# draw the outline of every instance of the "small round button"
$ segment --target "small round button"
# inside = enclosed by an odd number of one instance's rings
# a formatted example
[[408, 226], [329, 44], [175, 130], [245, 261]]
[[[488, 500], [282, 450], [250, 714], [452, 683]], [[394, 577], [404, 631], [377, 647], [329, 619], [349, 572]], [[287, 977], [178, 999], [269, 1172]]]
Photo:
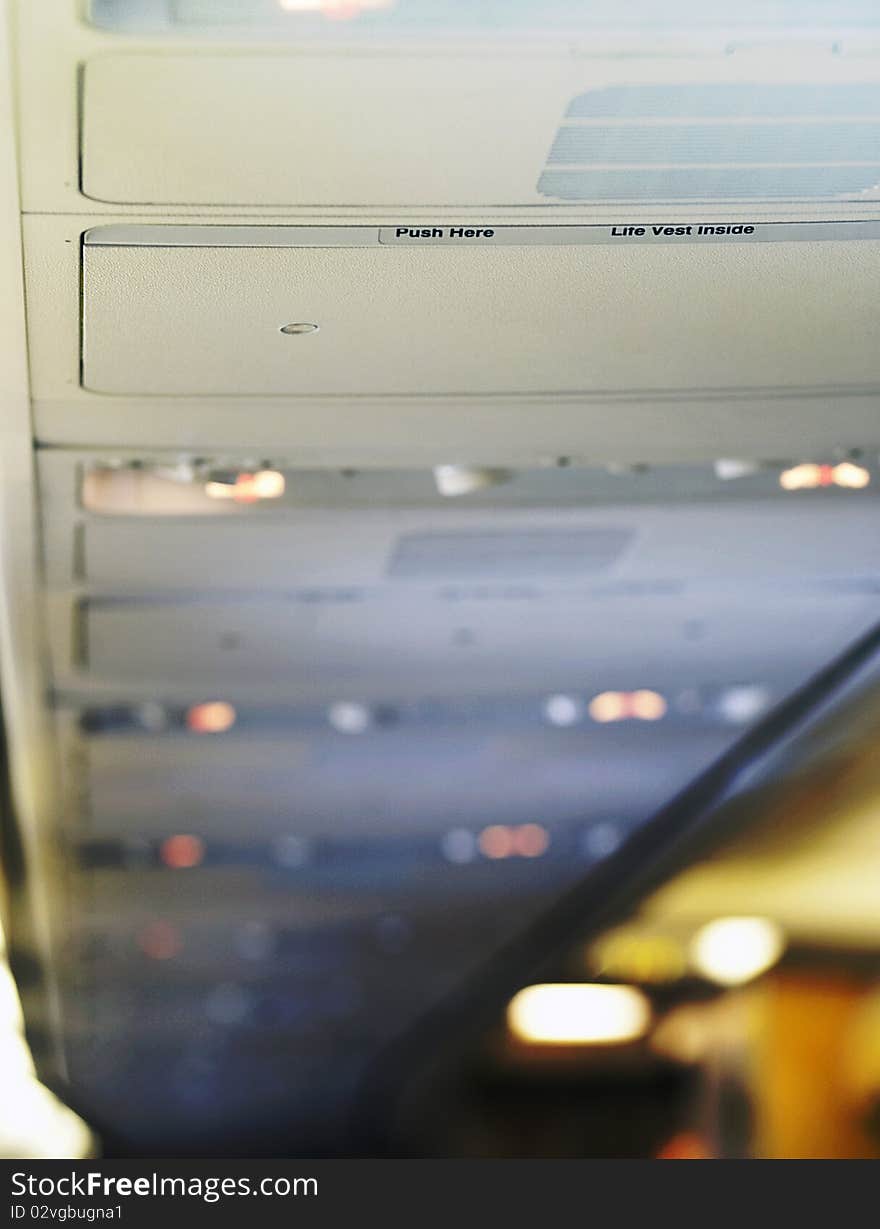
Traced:
[[307, 322], [294, 322], [286, 325], [280, 328], [281, 333], [287, 335], [303, 335], [315, 333], [319, 330], [318, 324]]

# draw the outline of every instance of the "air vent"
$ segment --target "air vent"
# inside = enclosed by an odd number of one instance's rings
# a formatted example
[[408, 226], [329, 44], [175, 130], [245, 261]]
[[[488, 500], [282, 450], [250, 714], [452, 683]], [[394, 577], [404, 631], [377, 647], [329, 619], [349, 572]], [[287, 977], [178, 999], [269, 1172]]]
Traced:
[[824, 85], [716, 85], [611, 87], [582, 94], [573, 100], [554, 142], [538, 189], [542, 195], [564, 200], [623, 201], [729, 200], [857, 197], [880, 191], [880, 86], [873, 84]]
[[880, 117], [880, 86], [874, 83], [851, 83], [836, 85], [790, 84], [726, 84], [623, 86], [585, 92], [574, 99], [567, 112], [566, 119], [612, 117], [617, 119], [652, 118], [692, 119], [729, 118], [749, 119], [776, 118]]
[[578, 530], [549, 529], [525, 532], [433, 533], [407, 535], [398, 541], [389, 568], [390, 577], [405, 579], [431, 579], [437, 577], [465, 577], [472, 578], [527, 577], [532, 578], [591, 573], [606, 569], [618, 558], [632, 536], [631, 531], [622, 529]]

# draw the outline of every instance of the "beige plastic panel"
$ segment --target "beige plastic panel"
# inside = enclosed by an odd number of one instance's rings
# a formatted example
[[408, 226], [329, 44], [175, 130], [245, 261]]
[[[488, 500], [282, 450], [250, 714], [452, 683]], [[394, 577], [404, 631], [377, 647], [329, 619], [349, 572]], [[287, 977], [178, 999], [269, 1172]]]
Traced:
[[[412, 512], [401, 508], [390, 514], [359, 509], [346, 513], [293, 509], [284, 520], [154, 522], [92, 518], [83, 526], [83, 580], [106, 591], [189, 589], [278, 591], [311, 586], [371, 587], [384, 582], [389, 611], [408, 586], [479, 580], [498, 583], [513, 578], [542, 586], [583, 585], [607, 578], [621, 583], [723, 578], [757, 582], [801, 580], [828, 571], [827, 560], [836, 558], [836, 575], [873, 574], [880, 569], [880, 536], [876, 532], [876, 501], [867, 499], [859, 511], [846, 504], [810, 508], [795, 499], [789, 508], [768, 500], [744, 508], [702, 507], [695, 518], [692, 508], [626, 508], [554, 513], [542, 510]], [[64, 543], [73, 556], [72, 530], [69, 524], [49, 538], [58, 542], [58, 554], [49, 558], [50, 583], [64, 585]], [[577, 553], [562, 557], [558, 552], [570, 542]], [[558, 555], [550, 564], [540, 552], [554, 549]]]
[[[84, 248], [84, 385], [95, 392], [140, 395], [470, 394], [674, 390], [869, 384], [880, 381], [880, 242], [823, 242], [678, 248], [554, 247], [388, 248], [181, 248], [88, 246]], [[315, 322], [321, 331], [293, 338], [279, 332], [283, 324]]]
[[[561, 454], [583, 463], [703, 460], [721, 456], [796, 459], [834, 455], [836, 449], [880, 449], [880, 417], [877, 413], [877, 381], [862, 386], [799, 386], [778, 392], [756, 389], [747, 370], [739, 372], [738, 389], [719, 391], [546, 394], [422, 397], [349, 396], [326, 399], [291, 396], [257, 399], [245, 396], [166, 398], [92, 393], [80, 386], [80, 296], [82, 232], [101, 226], [102, 218], [93, 213], [82, 218], [52, 215], [24, 217], [34, 430], [43, 443], [92, 448], [96, 441], [114, 449], [196, 449], [199, 455], [231, 448], [273, 456], [288, 455], [293, 465], [375, 467], [432, 465], [457, 460], [529, 467]], [[685, 215], [657, 210], [661, 221], [699, 220], [692, 207]], [[856, 218], [856, 206], [840, 206], [840, 217]], [[742, 221], [741, 213], [718, 211], [719, 218]], [[473, 216], [459, 214], [455, 224], [473, 224]], [[850, 275], [850, 260], [840, 263], [840, 276]], [[516, 223], [510, 212], [492, 223]], [[394, 226], [399, 219], [385, 214], [381, 223]], [[234, 223], [245, 226], [249, 219], [238, 215]], [[777, 220], [792, 220], [788, 213], [777, 213]]]
[[101, 201], [130, 204], [278, 206], [343, 205], [490, 205], [543, 203], [535, 189], [558, 123], [582, 76], [564, 53], [526, 60], [501, 56], [275, 55], [109, 55], [90, 60], [84, 74], [82, 186], [85, 195]]
[[[86, 524], [83, 554], [87, 581], [105, 588], [287, 589], [316, 585], [356, 587], [393, 579], [426, 583], [531, 576], [581, 580], [605, 571], [629, 545], [628, 517], [560, 515], [529, 511], [507, 514], [426, 514], [369, 512], [361, 509], [348, 514], [292, 512], [287, 523], [253, 521], [222, 526], [189, 521], [167, 526], [95, 519]], [[541, 549], [557, 551], [549, 567], [540, 556]]]
[[[659, 794], [686, 757], [693, 756], [694, 771], [720, 751], [724, 732], [677, 729], [655, 725], [640, 739], [631, 729], [627, 740], [616, 739], [613, 731], [556, 730], [542, 744], [539, 766], [534, 732], [504, 730], [408, 728], [406, 720], [396, 731], [384, 726], [371, 750], [387, 766], [406, 762], [410, 771], [382, 772], [383, 786], [365, 799], [364, 778], [370, 762], [357, 740], [324, 726], [301, 731], [288, 726], [277, 733], [252, 729], [220, 739], [132, 734], [71, 742], [67, 753], [88, 765], [88, 804], [81, 809], [81, 823], [91, 834], [117, 839], [122, 835], [159, 837], [179, 832], [185, 815], [188, 831], [207, 832], [213, 841], [241, 841], [244, 815], [250, 840], [277, 845], [282, 814], [289, 836], [327, 838], [429, 834], [448, 827], [450, 814], [478, 815], [484, 823], [496, 815], [508, 823], [546, 813], [549, 793], [558, 812], [568, 797], [573, 815], [583, 808], [583, 782], [589, 781], [590, 805], [627, 813], [650, 806], [651, 789]], [[576, 751], [581, 757], [591, 741], [602, 750], [582, 766], [580, 779], [571, 758]], [[500, 798], [499, 773], [503, 773], [507, 791]], [[639, 773], [632, 773], [633, 754], [638, 754]], [[426, 797], [434, 790], [435, 804], [426, 806]]]
[[[120, 684], [146, 682], [158, 689], [170, 683], [217, 693], [226, 687], [289, 685], [301, 701], [315, 693], [361, 695], [378, 688], [390, 693], [417, 678], [423, 694], [445, 694], [456, 689], [564, 688], [579, 678], [608, 678], [617, 686], [644, 686], [647, 654], [633, 658], [633, 644], [646, 644], [646, 628], [650, 628], [650, 665], [656, 686], [688, 675], [740, 682], [746, 652], [752, 678], [771, 676], [778, 667], [779, 644], [795, 635], [819, 662], [831, 657], [876, 619], [876, 599], [862, 595], [805, 599], [798, 589], [756, 603], [749, 590], [733, 584], [708, 593], [687, 591], [655, 597], [568, 595], [565, 602], [494, 599], [464, 604], [417, 593], [402, 597], [390, 610], [387, 603], [372, 600], [318, 602], [275, 599], [245, 601], [127, 601], [89, 604], [83, 612], [85, 666], [96, 677]], [[696, 639], [686, 636], [686, 625], [697, 616], [704, 633]]]

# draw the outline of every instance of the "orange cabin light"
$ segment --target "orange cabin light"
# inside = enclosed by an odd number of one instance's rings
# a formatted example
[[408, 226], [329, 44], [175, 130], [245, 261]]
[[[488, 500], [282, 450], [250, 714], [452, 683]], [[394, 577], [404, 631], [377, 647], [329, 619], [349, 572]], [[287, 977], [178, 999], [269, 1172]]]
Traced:
[[170, 837], [163, 841], [159, 850], [161, 861], [168, 867], [172, 869], [188, 869], [198, 866], [203, 862], [205, 855], [205, 843], [201, 838], [188, 834], [179, 834]]
[[663, 696], [653, 690], [641, 689], [634, 692], [603, 692], [594, 697], [590, 703], [588, 711], [593, 720], [602, 724], [629, 719], [652, 721], [661, 719], [667, 712], [667, 704]]
[[230, 703], [219, 701], [211, 701], [192, 706], [186, 713], [186, 725], [193, 733], [206, 734], [223, 733], [232, 728], [236, 720], [236, 710]]
[[782, 471], [779, 478], [780, 485], [784, 490], [791, 491], [822, 488], [836, 486], [848, 489], [862, 489], [870, 484], [870, 474], [868, 470], [851, 462], [842, 462], [836, 465], [809, 463], [803, 463]]
[[503, 825], [491, 825], [480, 832], [478, 839], [478, 844], [481, 852], [487, 857], [494, 860], [510, 857], [515, 851], [515, 846], [513, 832], [510, 827]]
[[229, 500], [239, 503], [254, 503], [262, 500], [279, 498], [285, 493], [286, 483], [283, 473], [273, 470], [261, 470], [254, 472], [241, 472], [236, 475], [234, 482], [208, 481], [205, 485], [205, 492], [210, 498]]
[[512, 833], [514, 849], [517, 854], [523, 857], [532, 858], [539, 857], [546, 852], [549, 845], [549, 834], [543, 826], [533, 823], [528, 823], [513, 829]]
[[491, 825], [483, 829], [477, 837], [477, 844], [480, 851], [485, 857], [494, 860], [516, 857], [534, 858], [542, 856], [550, 845], [550, 835], [546, 828], [536, 822], [517, 825]]
[[182, 943], [180, 935], [176, 927], [169, 922], [160, 920], [145, 926], [138, 935], [137, 942], [142, 952], [151, 959], [160, 960], [166, 960], [174, 958], [181, 951]]

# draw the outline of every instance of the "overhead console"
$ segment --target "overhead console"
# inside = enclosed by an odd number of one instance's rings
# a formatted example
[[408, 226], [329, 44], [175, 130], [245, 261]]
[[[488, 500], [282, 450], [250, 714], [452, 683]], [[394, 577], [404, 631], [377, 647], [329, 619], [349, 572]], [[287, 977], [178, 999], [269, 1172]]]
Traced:
[[[463, 0], [161, 0], [98, 0], [90, 6], [93, 23], [130, 39], [85, 60], [82, 71], [81, 192], [96, 201], [135, 205], [287, 208], [474, 207], [491, 209], [575, 203], [758, 200], [879, 199], [880, 19], [869, 0], [788, 6], [640, 2], [623, 5], [534, 0], [474, 4]], [[142, 40], [158, 34], [167, 41], [157, 48]]]
[[33, 418], [46, 445], [297, 448], [301, 464], [431, 465], [460, 460], [491, 464], [697, 461], [727, 456], [797, 462], [880, 446], [876, 401], [880, 371], [875, 295], [880, 254], [880, 17], [869, 3], [810, 4], [809, 22], [749, 3], [731, 12], [694, 5], [542, 3], [469, 4], [413, 0], [242, 2], [95, 0], [78, 21], [68, 0], [20, 9], [22, 180]]
[[820, 47], [779, 58], [745, 48], [731, 55], [720, 48], [585, 57], [552, 42], [537, 49], [504, 48], [501, 54], [447, 47], [440, 55], [423, 48], [331, 54], [178, 53], [102, 55], [84, 64], [81, 191], [96, 201], [133, 205], [289, 208], [474, 207], [486, 209], [569, 204], [829, 200], [880, 200], [880, 67], [867, 56], [854, 81], [853, 63]]
[[98, 227], [86, 233], [83, 248], [83, 386], [93, 392], [116, 395], [205, 397], [231, 395], [305, 397], [384, 395], [420, 396], [530, 394], [551, 405], [553, 394], [642, 394], [745, 389], [785, 391], [812, 386], [856, 387], [880, 380], [880, 326], [875, 294], [880, 276], [880, 222], [828, 224], [479, 227]]
[[[875, 0], [722, 5], [690, 0], [45, 0], [14, 0], [16, 133], [0, 125], [21, 188], [5, 229], [11, 246], [23, 234], [24, 297], [11, 251], [4, 423], [0, 501], [0, 588], [13, 618], [1, 637], [4, 700], [28, 884], [48, 883], [37, 962], [54, 976], [65, 1034], [27, 1008], [31, 1032], [63, 1050], [78, 1104], [124, 1133], [121, 1150], [269, 1155], [284, 1122], [287, 1155], [320, 1155], [339, 1144], [336, 1118], [377, 1049], [472, 972], [760, 717], [876, 621], [880, 545], [875, 530], [880, 442], [880, 13]], [[42, 845], [59, 851], [68, 875], [44, 875]]]

